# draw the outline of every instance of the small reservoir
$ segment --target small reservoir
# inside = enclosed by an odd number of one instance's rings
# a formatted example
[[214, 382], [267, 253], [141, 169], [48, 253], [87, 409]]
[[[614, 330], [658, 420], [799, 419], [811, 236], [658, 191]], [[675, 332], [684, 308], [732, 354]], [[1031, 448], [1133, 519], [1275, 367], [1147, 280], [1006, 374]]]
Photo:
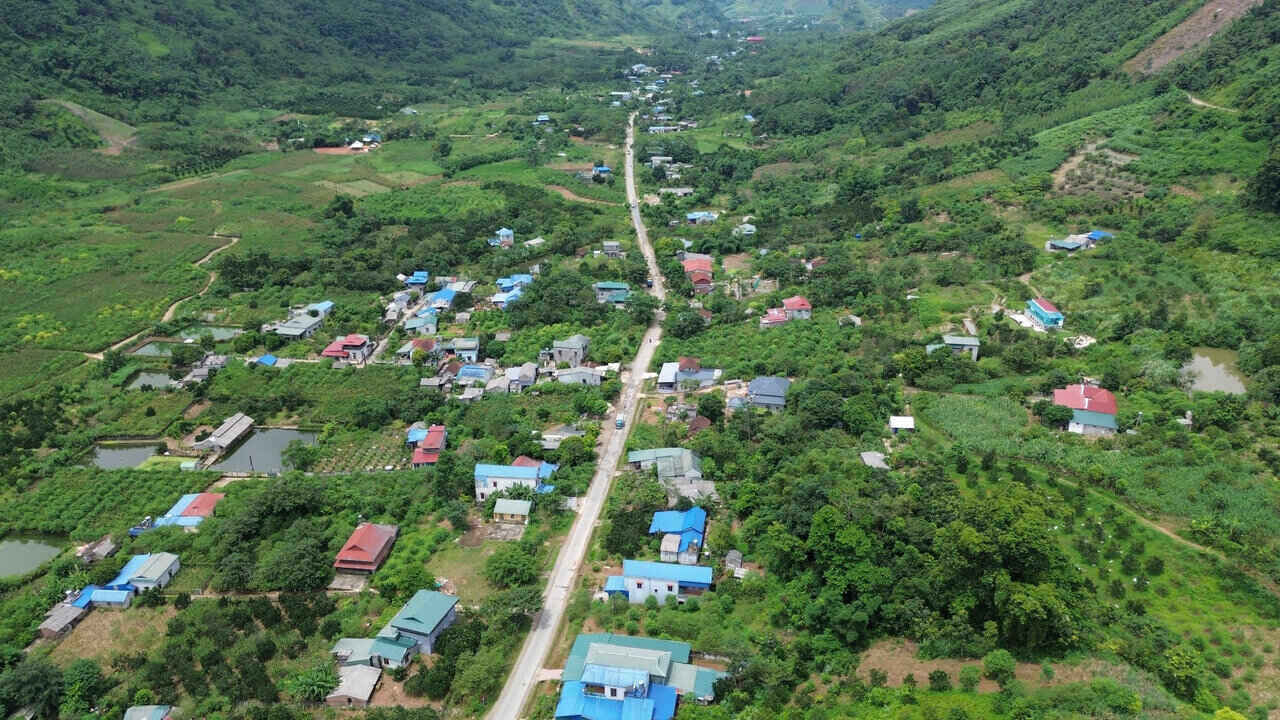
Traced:
[[128, 389], [141, 389], [144, 385], [149, 386], [153, 389], [164, 389], [169, 388], [172, 382], [168, 374], [164, 373], [148, 371], [140, 371], [128, 385]]
[[123, 444], [119, 445], [96, 445], [92, 458], [92, 464], [101, 469], [126, 469], [135, 468], [148, 458], [161, 452], [163, 446], [146, 444], [128, 445]]
[[1246, 390], [1244, 383], [1244, 377], [1237, 369], [1238, 352], [1232, 350], [1204, 347], [1195, 347], [1192, 358], [1183, 368], [1183, 372], [1191, 377], [1191, 390], [1209, 392], [1217, 391], [1232, 394], [1244, 394]]
[[16, 538], [0, 540], [0, 577], [18, 576], [34, 570], [44, 563], [58, 555], [61, 548], [36, 540]]
[[317, 433], [290, 429], [260, 429], [255, 431], [228, 456], [209, 468], [214, 471], [239, 472], [278, 473], [285, 470], [282, 453], [293, 440], [301, 440], [308, 444], [314, 444], [317, 438]]

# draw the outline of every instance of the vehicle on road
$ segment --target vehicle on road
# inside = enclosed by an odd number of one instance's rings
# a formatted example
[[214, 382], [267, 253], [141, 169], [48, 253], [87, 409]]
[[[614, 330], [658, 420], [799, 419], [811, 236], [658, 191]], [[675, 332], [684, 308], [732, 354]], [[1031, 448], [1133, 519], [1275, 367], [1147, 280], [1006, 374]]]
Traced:
[[617, 417], [615, 423], [615, 429], [623, 429], [625, 426], [625, 420], [621, 417]]

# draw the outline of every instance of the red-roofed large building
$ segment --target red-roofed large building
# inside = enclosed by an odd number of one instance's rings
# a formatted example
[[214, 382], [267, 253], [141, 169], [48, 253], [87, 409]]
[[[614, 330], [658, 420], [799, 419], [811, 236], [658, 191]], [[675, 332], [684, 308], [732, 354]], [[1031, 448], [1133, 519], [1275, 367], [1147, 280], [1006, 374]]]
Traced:
[[1082, 410], [1112, 415], [1116, 415], [1118, 411], [1118, 406], [1116, 398], [1110, 391], [1093, 385], [1081, 384], [1074, 384], [1064, 388], [1054, 389], [1053, 404], [1070, 408], [1074, 410]]
[[783, 300], [783, 309], [788, 319], [807, 319], [811, 318], [812, 307], [808, 299], [802, 296], [794, 296]]
[[381, 524], [361, 523], [355, 530], [338, 554], [334, 564], [335, 569], [349, 572], [372, 573], [379, 567], [389, 553], [398, 533], [398, 526]]
[[182, 511], [181, 516], [190, 517], [208, 517], [212, 515], [215, 507], [225, 496], [223, 493], [201, 493]]
[[355, 362], [363, 362], [372, 352], [374, 347], [368, 336], [360, 334], [350, 334], [346, 336], [336, 339], [325, 348], [320, 355], [324, 357]]
[[711, 258], [701, 257], [690, 257], [682, 261], [682, 266], [686, 274], [696, 271], [703, 271], [709, 273], [713, 273], [713, 264]]

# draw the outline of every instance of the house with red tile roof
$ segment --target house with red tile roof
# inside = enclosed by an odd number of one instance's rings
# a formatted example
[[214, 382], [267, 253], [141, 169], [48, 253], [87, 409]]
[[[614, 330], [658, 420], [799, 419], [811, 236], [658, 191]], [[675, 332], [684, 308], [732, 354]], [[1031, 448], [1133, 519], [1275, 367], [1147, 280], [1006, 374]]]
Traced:
[[779, 326], [787, 323], [790, 319], [782, 308], [769, 308], [761, 318], [758, 325], [763, 328]]
[[1054, 389], [1053, 404], [1070, 408], [1074, 410], [1084, 410], [1114, 415], [1118, 412], [1118, 406], [1116, 398], [1113, 393], [1096, 385], [1084, 384], [1073, 384], [1064, 388]]
[[808, 299], [802, 296], [794, 296], [789, 298], [784, 299], [782, 308], [788, 319], [811, 319], [812, 307]]
[[181, 515], [189, 517], [208, 517], [212, 515], [215, 507], [225, 496], [225, 494], [219, 493], [201, 493], [196, 495], [195, 499], [182, 511]]
[[411, 463], [413, 468], [418, 468], [438, 462], [440, 455], [447, 443], [447, 428], [443, 425], [431, 425], [422, 439], [418, 441], [414, 450]]
[[344, 337], [337, 338], [324, 349], [321, 354], [324, 357], [355, 362], [363, 362], [372, 352], [374, 347], [368, 336], [360, 334], [350, 334]]
[[686, 274], [694, 288], [695, 293], [702, 294], [709, 294], [713, 289], [712, 275], [709, 271], [695, 270]]
[[701, 256], [688, 257], [682, 261], [682, 266], [686, 274], [696, 271], [703, 271], [709, 273], [713, 272], [713, 265], [712, 261], [709, 257]]
[[348, 572], [371, 573], [379, 567], [389, 553], [398, 533], [398, 526], [385, 524], [360, 523], [338, 554], [334, 564], [335, 569]]

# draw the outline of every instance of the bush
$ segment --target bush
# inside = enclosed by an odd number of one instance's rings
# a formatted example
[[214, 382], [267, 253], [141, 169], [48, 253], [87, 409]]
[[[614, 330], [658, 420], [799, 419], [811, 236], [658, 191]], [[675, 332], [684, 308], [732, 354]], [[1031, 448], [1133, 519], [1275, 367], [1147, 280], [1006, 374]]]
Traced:
[[887, 683], [887, 673], [883, 670], [874, 668], [869, 670], [869, 683], [871, 687], [884, 687]]
[[976, 665], [970, 665], [962, 668], [959, 674], [959, 682], [963, 690], [970, 692], [974, 691], [977, 687], [981, 678], [981, 670]]
[[945, 670], [937, 669], [929, 673], [928, 679], [930, 690], [937, 692], [946, 692], [952, 690], [952, 683], [949, 675]]
[[1015, 677], [1016, 662], [1011, 654], [1007, 650], [999, 649], [987, 654], [983, 659], [984, 676], [998, 683], [1002, 688]]

